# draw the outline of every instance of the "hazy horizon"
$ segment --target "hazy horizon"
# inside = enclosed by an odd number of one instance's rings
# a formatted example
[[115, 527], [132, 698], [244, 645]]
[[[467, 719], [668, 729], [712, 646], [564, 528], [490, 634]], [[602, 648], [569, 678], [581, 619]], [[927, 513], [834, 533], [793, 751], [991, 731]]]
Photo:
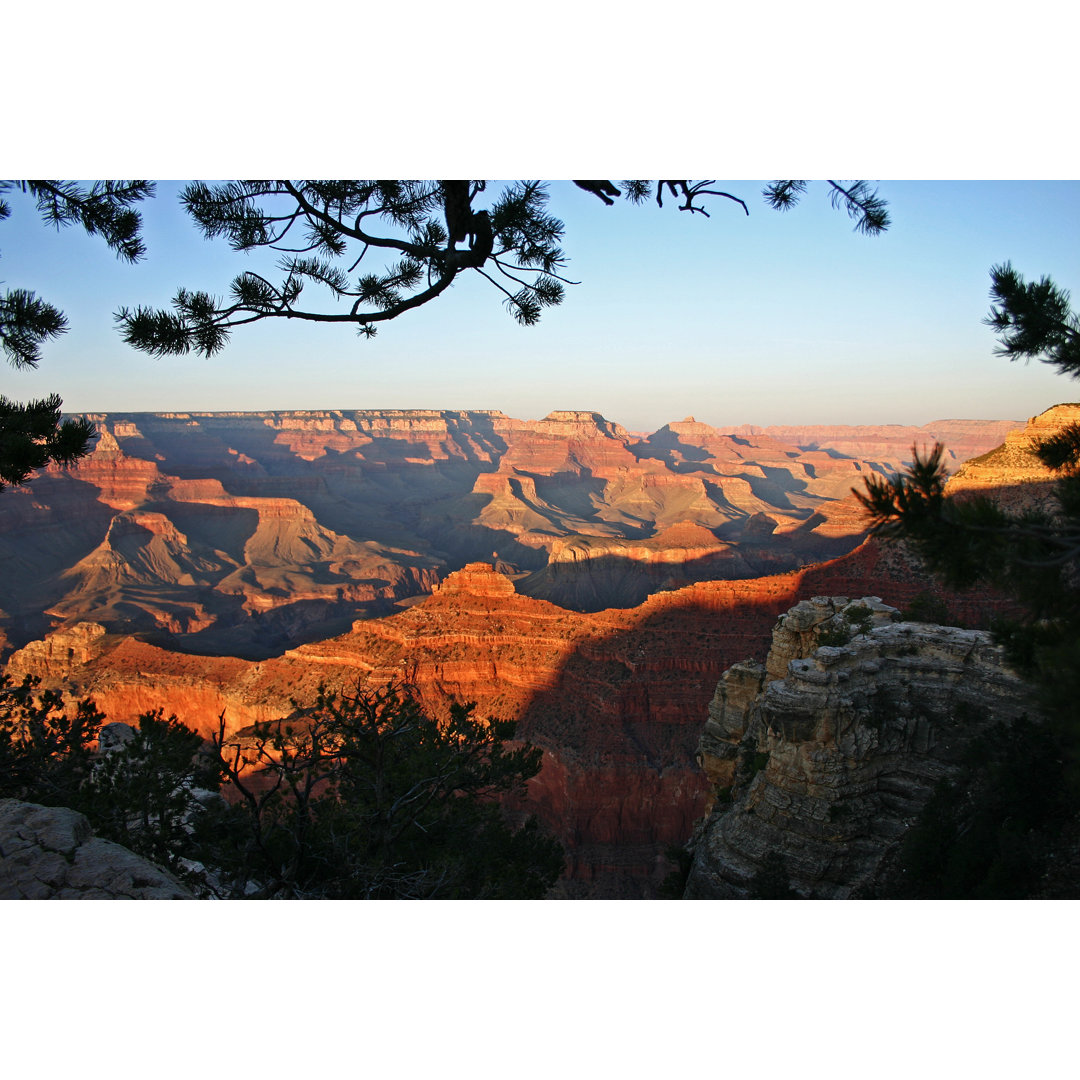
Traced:
[[[111, 409], [65, 410], [65, 416], [165, 416], [170, 415], [211, 416], [251, 416], [275, 414], [315, 415], [329, 413], [399, 413], [404, 412], [427, 413], [498, 413], [510, 419], [530, 423], [543, 420], [557, 412], [573, 412], [594, 414], [625, 429], [631, 433], [653, 433], [673, 423], [698, 422], [720, 430], [742, 427], [773, 428], [794, 427], [851, 428], [870, 427], [927, 427], [942, 423], [1027, 421], [1031, 416], [936, 416], [924, 422], [891, 422], [877, 423], [872, 420], [831, 424], [803, 421], [791, 423], [767, 424], [751, 420], [725, 424], [713, 424], [694, 413], [669, 418], [655, 427], [632, 427], [616, 415], [595, 408], [557, 406], [542, 415], [520, 416], [489, 407], [443, 409], [434, 407], [323, 406], [306, 408], [216, 409]], [[1059, 405], [1069, 402], [1052, 402], [1033, 416]]]

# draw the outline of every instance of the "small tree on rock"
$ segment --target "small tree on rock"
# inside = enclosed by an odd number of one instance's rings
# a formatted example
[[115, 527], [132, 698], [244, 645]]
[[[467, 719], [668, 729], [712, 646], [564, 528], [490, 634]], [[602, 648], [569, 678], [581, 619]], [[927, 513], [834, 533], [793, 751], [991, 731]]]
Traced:
[[241, 893], [278, 898], [540, 898], [551, 888], [563, 865], [562, 849], [530, 820], [517, 830], [508, 825], [496, 797], [519, 791], [540, 769], [541, 751], [528, 745], [512, 747], [513, 722], [476, 720], [473, 706], [452, 702], [445, 722], [432, 718], [406, 689], [395, 685], [372, 690], [358, 683], [346, 692], [320, 690], [315, 703], [286, 720], [255, 725], [252, 737], [227, 739], [222, 728], [214, 742], [224, 772], [241, 799], [233, 814], [233, 857], [223, 859]]

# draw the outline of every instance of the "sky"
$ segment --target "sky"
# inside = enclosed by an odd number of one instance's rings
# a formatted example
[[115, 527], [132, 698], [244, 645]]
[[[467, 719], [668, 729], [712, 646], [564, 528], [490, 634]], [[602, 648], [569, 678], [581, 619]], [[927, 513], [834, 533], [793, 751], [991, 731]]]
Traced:
[[634, 431], [649, 431], [689, 415], [715, 426], [742, 424], [922, 424], [945, 418], [1022, 419], [1080, 395], [1072, 384], [1046, 365], [1011, 363], [994, 355], [995, 339], [986, 325], [990, 266], [1009, 260], [1026, 278], [1048, 275], [1066, 289], [1080, 284], [1080, 181], [877, 181], [893, 221], [887, 233], [873, 238], [858, 234], [846, 214], [830, 206], [826, 181], [813, 181], [799, 206], [783, 214], [768, 207], [759, 194], [766, 180], [718, 181], [715, 186], [745, 199], [750, 215], [728, 199], [705, 200], [710, 217], [678, 211], [673, 203], [607, 206], [564, 180], [549, 182], [549, 210], [564, 222], [565, 276], [579, 283], [532, 328], [516, 325], [494, 287], [470, 273], [439, 299], [380, 327], [375, 340], [360, 339], [350, 327], [270, 322], [238, 328], [226, 348], [214, 357], [151, 358], [121, 342], [112, 315], [121, 306], [167, 307], [179, 285], [225, 295], [229, 281], [244, 268], [270, 267], [270, 260], [232, 252], [222, 240], [205, 241], [177, 202], [182, 182], [158, 182], [157, 197], [143, 205], [148, 256], [136, 266], [119, 261], [99, 238], [41, 224], [30, 197], [11, 192], [12, 217], [0, 224], [0, 281], [32, 290], [65, 310], [71, 330], [45, 347], [37, 372], [0, 369], [0, 392], [19, 401], [58, 391], [68, 412], [422, 408], [427, 409], [498, 409], [519, 419], [538, 419], [554, 409], [592, 409]]

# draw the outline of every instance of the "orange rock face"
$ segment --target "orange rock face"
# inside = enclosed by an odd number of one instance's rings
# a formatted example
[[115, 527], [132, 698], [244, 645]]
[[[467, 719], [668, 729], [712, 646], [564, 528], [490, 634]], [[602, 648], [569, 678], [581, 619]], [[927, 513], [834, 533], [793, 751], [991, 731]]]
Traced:
[[[569, 851], [568, 876], [559, 889], [567, 896], [651, 897], [668, 870], [665, 848], [683, 843], [703, 809], [708, 783], [694, 760], [703, 717], [722, 670], [767, 646], [775, 618], [805, 595], [864, 595], [868, 581], [885, 600], [900, 607], [928, 584], [900, 558], [868, 543], [846, 558], [795, 572], [747, 581], [704, 582], [654, 596], [636, 608], [577, 613], [516, 593], [510, 580], [480, 562], [448, 576], [432, 596], [395, 616], [357, 621], [348, 633], [259, 662], [179, 653], [91, 628], [61, 632], [12, 656], [10, 670], [43, 673], [46, 683], [79, 696], [92, 695], [111, 720], [133, 721], [142, 710], [162, 707], [209, 734], [223, 711], [230, 731], [291, 712], [291, 700], [310, 701], [321, 683], [334, 687], [362, 677], [381, 684], [395, 678], [411, 682], [430, 709], [444, 709], [448, 695], [478, 703], [479, 714], [518, 720], [518, 734], [544, 749], [544, 765], [520, 811], [536, 813]], [[978, 601], [968, 598], [968, 614], [978, 614]]]
[[1067, 425], [1080, 423], [1080, 404], [1063, 404], [1051, 408], [1031, 419], [1023, 429], [1009, 433], [1003, 444], [984, 454], [965, 462], [949, 480], [946, 490], [950, 496], [988, 495], [1005, 508], [1014, 512], [1052, 509], [1052, 501], [1048, 496], [1048, 486], [1053, 480], [1053, 475], [1036, 455], [1035, 448], [1040, 441], [1058, 433]]
[[78, 621], [98, 622], [112, 632], [155, 634], [160, 643], [206, 653], [238, 652], [253, 658], [345, 630], [355, 618], [389, 614], [398, 602], [426, 595], [444, 575], [478, 559], [494, 559], [515, 577], [517, 591], [582, 611], [636, 605], [652, 592], [716, 578], [742, 578], [794, 568], [850, 551], [863, 538], [863, 519], [849, 491], [873, 470], [872, 463], [754, 435], [730, 435], [691, 420], [673, 423], [642, 439], [592, 411], [558, 411], [539, 421], [521, 421], [497, 412], [385, 410], [231, 414], [94, 414], [100, 435], [94, 452], [73, 471], [53, 468], [0, 502], [0, 555], [9, 571], [0, 583], [0, 630], [16, 646]]

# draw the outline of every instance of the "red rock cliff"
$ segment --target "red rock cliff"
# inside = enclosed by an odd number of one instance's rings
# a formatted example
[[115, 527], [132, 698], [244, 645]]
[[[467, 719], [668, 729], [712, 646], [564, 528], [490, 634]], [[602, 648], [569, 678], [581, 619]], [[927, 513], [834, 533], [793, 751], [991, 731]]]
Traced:
[[449, 576], [431, 597], [393, 617], [357, 621], [346, 635], [302, 646], [262, 662], [181, 654], [93, 629], [63, 638], [63, 633], [14, 655], [10, 668], [44, 673], [46, 684], [93, 697], [112, 720], [131, 721], [142, 711], [160, 706], [208, 733], [223, 710], [231, 730], [290, 712], [290, 699], [310, 700], [321, 682], [332, 686], [356, 678], [410, 680], [432, 709], [444, 708], [447, 695], [478, 702], [479, 714], [519, 720], [519, 733], [544, 749], [543, 771], [531, 784], [527, 805], [562, 841], [569, 852], [569, 876], [560, 888], [565, 896], [650, 897], [669, 869], [663, 855], [668, 845], [682, 845], [703, 809], [707, 784], [694, 759], [702, 718], [723, 669], [766, 647], [775, 618], [805, 595], [863, 595], [871, 581], [875, 592], [899, 607], [927, 586], [902, 560], [868, 543], [846, 558], [793, 573], [745, 581], [706, 582], [654, 596], [636, 608], [577, 613], [516, 593], [510, 580], [479, 562]]

